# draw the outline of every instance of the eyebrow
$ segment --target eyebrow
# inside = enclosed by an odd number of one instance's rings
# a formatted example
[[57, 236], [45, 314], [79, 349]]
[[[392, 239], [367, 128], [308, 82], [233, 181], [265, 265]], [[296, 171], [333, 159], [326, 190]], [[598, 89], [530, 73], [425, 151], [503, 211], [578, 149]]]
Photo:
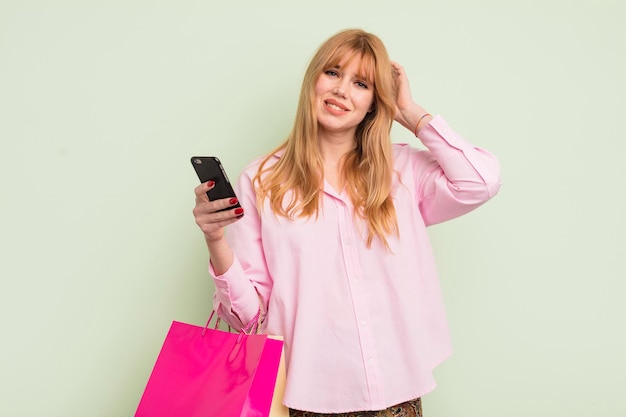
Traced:
[[[371, 81], [370, 81], [368, 76], [364, 73], [357, 73], [356, 75], [360, 80], [365, 81], [369, 83], [373, 82]], [[337, 64], [336, 65], [330, 68], [330, 69], [334, 69], [341, 70], [341, 65]]]

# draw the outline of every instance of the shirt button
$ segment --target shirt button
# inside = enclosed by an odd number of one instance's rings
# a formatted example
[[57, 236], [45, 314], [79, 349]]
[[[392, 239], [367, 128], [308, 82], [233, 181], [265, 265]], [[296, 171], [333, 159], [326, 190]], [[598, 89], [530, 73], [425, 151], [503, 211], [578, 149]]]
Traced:
[[367, 324], [367, 322], [366, 321], [362, 321], [361, 324], [364, 328]]
[[355, 278], [352, 282], [354, 283], [352, 284], [356, 284], [355, 285], [359, 283], [359, 280]]
[[374, 359], [373, 358], [369, 358], [368, 361], [369, 364], [373, 364], [374, 363]]

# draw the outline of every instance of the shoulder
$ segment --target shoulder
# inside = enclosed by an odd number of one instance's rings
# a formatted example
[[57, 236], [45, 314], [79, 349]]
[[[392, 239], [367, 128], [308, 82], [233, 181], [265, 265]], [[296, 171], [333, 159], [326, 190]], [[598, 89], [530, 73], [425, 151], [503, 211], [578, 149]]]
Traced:
[[283, 150], [279, 150], [255, 158], [247, 164], [244, 168], [241, 173], [241, 177], [245, 177], [251, 179], [255, 177], [259, 173], [259, 169], [263, 166], [263, 169], [269, 168], [278, 162], [283, 154]]

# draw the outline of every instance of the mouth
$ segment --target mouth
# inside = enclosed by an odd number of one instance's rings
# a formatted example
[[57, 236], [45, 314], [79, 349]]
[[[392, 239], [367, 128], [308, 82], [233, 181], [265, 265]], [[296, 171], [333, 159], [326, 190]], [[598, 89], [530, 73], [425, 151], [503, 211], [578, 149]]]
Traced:
[[337, 102], [333, 100], [327, 100], [323, 102], [327, 107], [333, 110], [338, 111], [345, 112], [350, 110], [344, 106], [340, 103]]

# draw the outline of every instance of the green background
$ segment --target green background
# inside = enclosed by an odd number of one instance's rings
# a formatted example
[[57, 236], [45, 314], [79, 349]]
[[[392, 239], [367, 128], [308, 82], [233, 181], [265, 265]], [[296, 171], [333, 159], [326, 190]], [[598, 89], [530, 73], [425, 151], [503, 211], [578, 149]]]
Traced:
[[[191, 213], [197, 180], [188, 159], [195, 154], [219, 155], [234, 181], [246, 162], [279, 144], [290, 129], [304, 69], [318, 44], [342, 28], [360, 27], [378, 34], [408, 73], [415, 99], [433, 114], [442, 114], [461, 135], [500, 157], [504, 183], [499, 195], [477, 212], [430, 229], [437, 256], [454, 344], [454, 356], [435, 371], [439, 387], [423, 399], [428, 417], [475, 416], [626, 416], [623, 394], [626, 387], [625, 287], [625, 188], [626, 5], [618, 0], [528, 1], [213, 1], [85, 1], [3, 0], [0, 9], [0, 416], [132, 416], [171, 320], [203, 324], [210, 311], [213, 288], [206, 270], [207, 252]], [[419, 144], [411, 134], [398, 126], [393, 129], [394, 140]]]

